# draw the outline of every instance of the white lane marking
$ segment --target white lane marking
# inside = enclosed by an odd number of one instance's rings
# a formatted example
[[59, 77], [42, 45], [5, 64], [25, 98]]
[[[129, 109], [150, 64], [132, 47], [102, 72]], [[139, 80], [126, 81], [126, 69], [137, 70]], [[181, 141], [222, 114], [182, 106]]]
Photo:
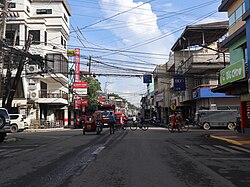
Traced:
[[93, 155], [97, 155], [106, 147], [102, 146], [100, 147], [98, 147], [95, 151], [91, 153]]
[[199, 146], [205, 149], [209, 150], [216, 153], [223, 153], [223, 151], [215, 148], [211, 146], [207, 145], [201, 145]]
[[250, 153], [250, 150], [248, 149], [243, 148], [238, 146], [231, 145], [230, 147], [231, 147], [238, 150], [248, 153]]
[[227, 151], [231, 153], [239, 153], [241, 152], [228, 148], [227, 148], [223, 146], [217, 145], [215, 145], [213, 146], [223, 150]]

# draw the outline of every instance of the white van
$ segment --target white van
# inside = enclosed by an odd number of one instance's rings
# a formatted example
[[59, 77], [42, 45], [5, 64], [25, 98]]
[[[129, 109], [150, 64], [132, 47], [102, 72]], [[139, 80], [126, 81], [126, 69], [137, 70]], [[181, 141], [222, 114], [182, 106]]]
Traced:
[[19, 131], [23, 131], [25, 128], [24, 119], [22, 115], [20, 114], [9, 114], [10, 120], [10, 129], [12, 133], [15, 133]]
[[226, 127], [231, 130], [233, 130], [234, 129], [236, 125], [236, 121], [239, 111], [235, 110], [198, 110], [195, 115], [195, 123], [199, 126], [206, 130], [208, 130], [212, 127]]

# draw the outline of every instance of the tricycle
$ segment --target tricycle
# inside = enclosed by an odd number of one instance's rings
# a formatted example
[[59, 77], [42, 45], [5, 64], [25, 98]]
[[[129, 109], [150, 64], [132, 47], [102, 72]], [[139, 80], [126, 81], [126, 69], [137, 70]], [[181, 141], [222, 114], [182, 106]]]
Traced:
[[103, 126], [101, 120], [98, 120], [98, 116], [95, 116], [98, 114], [94, 113], [93, 115], [84, 115], [83, 130], [83, 134], [84, 136], [86, 132], [96, 132], [96, 133], [98, 136], [101, 132], [103, 128]]

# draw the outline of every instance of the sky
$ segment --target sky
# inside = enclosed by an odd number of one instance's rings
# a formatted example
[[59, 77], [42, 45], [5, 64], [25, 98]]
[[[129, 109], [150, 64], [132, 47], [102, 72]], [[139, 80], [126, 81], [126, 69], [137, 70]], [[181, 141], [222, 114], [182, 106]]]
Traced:
[[[174, 43], [182, 33], [186, 25], [214, 22], [227, 20], [227, 14], [217, 11], [222, 0], [140, 0], [68, 0], [72, 11], [72, 15], [70, 19], [70, 39], [68, 43], [68, 49], [81, 48], [81, 70], [86, 71], [90, 70], [87, 64], [91, 56], [91, 73], [104, 75], [95, 77], [101, 82], [102, 91], [107, 90], [108, 93], [115, 93], [126, 99], [137, 106], [139, 106], [141, 97], [147, 93], [147, 88], [142, 79], [141, 75], [153, 72], [157, 64], [165, 64], [168, 60], [170, 50]], [[150, 90], [153, 91], [153, 84], [150, 84]]]

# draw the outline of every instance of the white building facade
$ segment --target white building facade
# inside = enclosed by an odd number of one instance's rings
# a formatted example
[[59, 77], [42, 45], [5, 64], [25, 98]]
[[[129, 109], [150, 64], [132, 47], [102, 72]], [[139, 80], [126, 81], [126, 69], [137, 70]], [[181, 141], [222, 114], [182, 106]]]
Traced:
[[[71, 10], [67, 1], [68, 0], [12, 0], [9, 2], [8, 16], [6, 24], [6, 43], [12, 47], [22, 49], [26, 42], [29, 35], [33, 35], [32, 43], [29, 48], [29, 52], [33, 55], [37, 55], [37, 60], [29, 60], [25, 64], [12, 105], [12, 113], [20, 113], [26, 115], [31, 121], [31, 125], [38, 127], [42, 127], [47, 125], [51, 127], [66, 126], [68, 125], [68, 76], [68, 68], [67, 51], [66, 46], [69, 39], [69, 31], [70, 29], [69, 22], [71, 14]], [[15, 76], [16, 68], [12, 66], [12, 77]], [[18, 64], [18, 57], [14, 63]], [[3, 73], [6, 74], [6, 69]]]

